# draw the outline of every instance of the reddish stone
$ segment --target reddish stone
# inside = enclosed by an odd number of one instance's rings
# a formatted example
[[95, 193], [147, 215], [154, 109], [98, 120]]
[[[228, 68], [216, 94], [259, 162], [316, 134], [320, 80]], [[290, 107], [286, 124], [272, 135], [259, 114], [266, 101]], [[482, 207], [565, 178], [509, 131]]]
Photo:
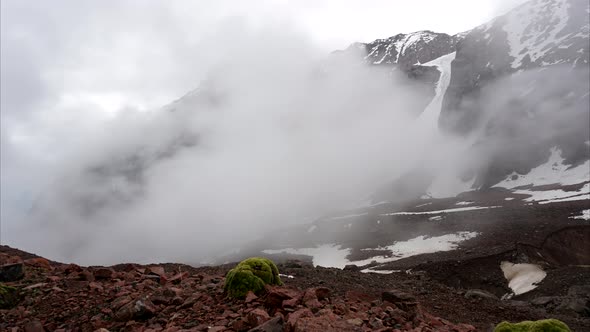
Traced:
[[51, 266], [48, 260], [44, 258], [32, 258], [30, 259], [24, 260], [24, 264], [28, 266], [30, 266], [42, 268], [49, 270], [51, 269]]
[[58, 276], [47, 276], [46, 279], [47, 281], [52, 282], [57, 282], [61, 280], [62, 279]]
[[245, 303], [250, 303], [258, 299], [258, 297], [251, 291], [249, 291], [246, 296], [245, 301]]
[[248, 313], [246, 320], [251, 325], [249, 326], [255, 327], [271, 319], [270, 318], [270, 317], [266, 311], [262, 309], [258, 308], [257, 308]]
[[313, 313], [307, 308], [303, 308], [303, 309], [298, 310], [288, 315], [287, 319], [286, 330], [289, 331], [293, 331], [297, 322], [303, 318], [308, 317], [313, 317]]
[[156, 275], [161, 276], [165, 276], [165, 271], [163, 267], [159, 266], [151, 266], [153, 267], [149, 267], [149, 272]]
[[95, 279], [93, 274], [86, 270], [82, 270], [78, 275], [78, 277], [80, 280], [89, 281], [94, 281]]
[[66, 266], [64, 270], [65, 273], [68, 274], [75, 272], [78, 273], [82, 271], [82, 268], [79, 266], [75, 264], [70, 264]]
[[93, 271], [93, 274], [96, 279], [99, 279], [110, 280], [113, 276], [115, 272], [112, 269], [108, 268], [98, 268]]
[[345, 296], [349, 301], [366, 302], [370, 302], [376, 299], [377, 299], [376, 296], [363, 292], [352, 290], [346, 292]]
[[34, 320], [29, 322], [24, 325], [24, 331], [27, 332], [45, 332], [45, 330], [42, 324], [39, 320]]
[[103, 291], [103, 287], [100, 283], [96, 282], [90, 282], [89, 284], [89, 288], [92, 290], [97, 290], [95, 291], [101, 292]]
[[305, 306], [314, 312], [317, 312], [322, 306], [322, 304], [316, 299], [312, 299], [305, 302]]
[[287, 288], [281, 287], [268, 287], [267, 289], [269, 293], [268, 294], [266, 299], [266, 303], [268, 307], [273, 308], [281, 308], [284, 300], [296, 298], [300, 298], [301, 294], [299, 291]]
[[182, 272], [175, 275], [168, 279], [169, 282], [176, 284], [180, 283], [182, 280], [187, 278], [189, 274], [187, 273], [189, 272]]
[[323, 300], [328, 300], [331, 296], [331, 290], [325, 287], [318, 287], [316, 288], [315, 289], [315, 294], [318, 299], [318, 300], [322, 301]]

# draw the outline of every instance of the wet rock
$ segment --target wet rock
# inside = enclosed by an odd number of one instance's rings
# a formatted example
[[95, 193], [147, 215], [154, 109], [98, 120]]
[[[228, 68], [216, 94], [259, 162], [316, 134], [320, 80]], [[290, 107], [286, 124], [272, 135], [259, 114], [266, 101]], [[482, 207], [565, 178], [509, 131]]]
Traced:
[[23, 264], [21, 263], [17, 263], [13, 264], [8, 264], [1, 266], [0, 267], [0, 282], [10, 282], [17, 281], [23, 278], [24, 277], [24, 273]]
[[282, 332], [283, 330], [283, 317], [279, 315], [267, 321], [260, 325], [249, 330], [249, 332]]
[[484, 290], [476, 289], [469, 289], [464, 295], [464, 297], [468, 299], [486, 298], [489, 299], [498, 300], [498, 297], [491, 293]]

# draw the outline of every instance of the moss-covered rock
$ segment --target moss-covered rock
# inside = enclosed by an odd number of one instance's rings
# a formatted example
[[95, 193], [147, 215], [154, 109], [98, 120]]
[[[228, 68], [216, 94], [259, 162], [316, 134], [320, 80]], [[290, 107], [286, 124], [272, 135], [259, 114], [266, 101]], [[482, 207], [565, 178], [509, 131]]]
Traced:
[[558, 320], [554, 319], [544, 319], [546, 320], [530, 321], [524, 321], [519, 323], [515, 323], [503, 322], [497, 325], [493, 332], [571, 332], [568, 326], [564, 323]]
[[242, 298], [246, 296], [249, 291], [256, 293], [260, 293], [266, 284], [273, 285], [282, 285], [279, 275], [278, 267], [270, 260], [265, 258], [254, 257], [241, 261], [236, 267], [229, 271], [226, 277], [224, 288], [229, 297]]
[[0, 309], [9, 309], [13, 307], [18, 303], [19, 297], [19, 293], [17, 289], [13, 287], [8, 286], [4, 284], [0, 283]]

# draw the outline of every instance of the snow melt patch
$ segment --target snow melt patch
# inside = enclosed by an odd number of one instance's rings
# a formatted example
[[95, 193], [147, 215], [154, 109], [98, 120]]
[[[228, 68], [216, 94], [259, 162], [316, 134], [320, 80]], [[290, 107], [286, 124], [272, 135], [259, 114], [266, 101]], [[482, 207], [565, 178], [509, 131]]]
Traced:
[[561, 155], [561, 151], [555, 147], [551, 149], [551, 154], [547, 162], [534, 168], [528, 173], [523, 175], [514, 172], [501, 182], [493, 187], [513, 188], [521, 186], [531, 185], [538, 186], [558, 183], [562, 185], [569, 185], [581, 183], [590, 180], [590, 160], [587, 160], [585, 163], [572, 168], [568, 165], [564, 165], [564, 159]]
[[509, 288], [512, 289], [514, 295], [522, 294], [532, 290], [537, 287], [537, 284], [541, 282], [546, 276], [546, 272], [542, 270], [540, 266], [533, 264], [516, 264], [504, 261], [499, 265], [509, 283]]
[[590, 220], [590, 209], [586, 209], [588, 210], [583, 210], [581, 215], [573, 216], [569, 218], [575, 219]]
[[382, 263], [390, 262], [416, 255], [444, 251], [450, 251], [456, 249], [460, 242], [476, 237], [479, 234], [475, 232], [459, 232], [433, 237], [420, 236], [406, 241], [398, 241], [389, 246], [366, 250], [390, 250], [393, 254], [390, 256], [376, 256], [363, 260], [350, 262], [349, 264], [354, 264], [358, 266], [361, 266], [369, 264], [373, 262]]
[[338, 245], [334, 244], [325, 244], [312, 248], [291, 248], [272, 250], [263, 250], [262, 252], [266, 254], [287, 254], [311, 256], [313, 265], [315, 266], [332, 267], [341, 268], [350, 263], [346, 258], [350, 253], [350, 249], [342, 248]]
[[375, 250], [391, 250], [392, 256], [378, 256], [363, 260], [355, 261], [351, 261], [346, 258], [351, 252], [351, 249], [342, 247], [335, 244], [325, 244], [312, 248], [298, 248], [270, 249], [261, 251], [266, 254], [287, 254], [311, 256], [313, 265], [327, 267], [343, 268], [349, 264], [354, 264], [358, 266], [362, 266], [374, 262], [381, 263], [385, 263], [420, 254], [431, 253], [441, 251], [448, 251], [456, 249], [459, 243], [477, 236], [477, 232], [460, 232], [434, 237], [421, 236], [405, 241], [398, 241], [387, 247], [374, 249]]
[[430, 211], [416, 212], [397, 212], [382, 214], [380, 214], [384, 216], [407, 215], [422, 215], [433, 214], [450, 213], [467, 211], [474, 210], [489, 209], [498, 208], [502, 206], [488, 206], [486, 207], [470, 207], [456, 208], [441, 210]]
[[565, 191], [560, 189], [552, 190], [539, 191], [529, 190], [515, 190], [514, 193], [519, 194], [524, 194], [531, 196], [523, 200], [525, 201], [532, 202], [534, 201], [542, 204], [546, 204], [555, 202], [559, 202], [579, 200], [590, 199], [590, 183], [586, 183], [580, 190], [576, 191]]

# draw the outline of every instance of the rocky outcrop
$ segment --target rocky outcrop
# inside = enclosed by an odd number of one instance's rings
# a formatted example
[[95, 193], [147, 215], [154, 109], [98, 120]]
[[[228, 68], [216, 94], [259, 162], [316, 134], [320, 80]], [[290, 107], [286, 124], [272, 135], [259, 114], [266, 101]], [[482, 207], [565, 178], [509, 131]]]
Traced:
[[526, 3], [508, 13], [470, 31], [466, 34], [464, 39], [457, 44], [457, 54], [452, 66], [452, 76], [450, 85], [445, 96], [440, 124], [447, 130], [463, 133], [473, 130], [482, 112], [478, 107], [477, 99], [485, 86], [497, 78], [524, 70], [557, 65], [566, 65], [574, 69], [589, 65], [589, 43], [588, 2], [583, 0], [534, 0]]

